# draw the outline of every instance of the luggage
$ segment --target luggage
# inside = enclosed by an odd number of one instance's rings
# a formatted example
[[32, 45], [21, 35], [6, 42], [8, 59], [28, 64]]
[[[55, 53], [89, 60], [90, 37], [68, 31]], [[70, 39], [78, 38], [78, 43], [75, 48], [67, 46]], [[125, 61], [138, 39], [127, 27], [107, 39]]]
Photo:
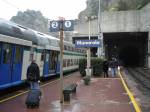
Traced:
[[41, 91], [39, 90], [30, 90], [27, 96], [26, 100], [26, 104], [27, 108], [32, 108], [39, 107], [41, 96]]

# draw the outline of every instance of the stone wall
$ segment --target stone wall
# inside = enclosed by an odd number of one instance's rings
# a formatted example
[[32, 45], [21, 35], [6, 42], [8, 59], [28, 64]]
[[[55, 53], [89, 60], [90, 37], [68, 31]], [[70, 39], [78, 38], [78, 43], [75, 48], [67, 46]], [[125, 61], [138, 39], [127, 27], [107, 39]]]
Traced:
[[[127, 11], [109, 12], [105, 12], [101, 13], [101, 26], [102, 32], [106, 33], [113, 32], [149, 32], [148, 35], [149, 35], [148, 40], [148, 51], [147, 58], [146, 67], [147, 65], [150, 69], [150, 3], [143, 8], [144, 9], [133, 11]], [[75, 26], [75, 31], [76, 33], [72, 36], [88, 36], [89, 34], [89, 22], [85, 20], [86, 21], [80, 21], [78, 20], [77, 24]], [[98, 35], [98, 19], [91, 19], [90, 24], [90, 35], [92, 36]]]
[[[145, 31], [149, 31], [148, 27], [146, 26], [150, 25], [150, 4], [147, 5], [147, 6], [140, 10], [129, 11], [125, 11], [107, 12], [103, 12], [101, 15], [101, 26], [102, 32], [134, 32]], [[75, 31], [78, 32], [79, 35], [87, 35], [88, 33], [88, 28], [89, 24], [88, 21], [84, 20], [86, 21], [78, 21], [78, 22], [75, 26]], [[93, 19], [92, 21], [91, 19], [91, 28], [90, 26], [91, 31], [91, 35], [97, 35], [98, 33], [98, 21], [97, 19]]]

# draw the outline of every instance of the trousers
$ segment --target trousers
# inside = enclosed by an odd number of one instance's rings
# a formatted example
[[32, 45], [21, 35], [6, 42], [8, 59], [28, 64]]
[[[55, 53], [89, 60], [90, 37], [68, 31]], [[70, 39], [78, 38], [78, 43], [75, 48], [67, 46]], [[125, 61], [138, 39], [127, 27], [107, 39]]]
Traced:
[[111, 73], [112, 77], [116, 77], [118, 70], [118, 68], [111, 68]]
[[30, 82], [30, 89], [33, 90], [33, 89], [40, 90], [39, 84], [37, 80], [37, 82], [31, 81]]

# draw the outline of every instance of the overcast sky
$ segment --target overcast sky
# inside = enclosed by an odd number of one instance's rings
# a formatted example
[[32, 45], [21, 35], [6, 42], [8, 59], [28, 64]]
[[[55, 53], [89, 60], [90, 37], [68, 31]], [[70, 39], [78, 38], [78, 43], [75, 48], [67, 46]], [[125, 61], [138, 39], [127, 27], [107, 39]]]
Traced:
[[15, 16], [16, 15], [18, 11], [24, 11], [28, 9], [32, 10], [41, 11], [44, 16], [49, 19], [58, 19], [60, 16], [65, 18], [66, 19], [77, 19], [79, 12], [83, 11], [86, 7], [86, 0], [0, 0], [0, 18], [2, 18], [8, 20], [13, 16]]

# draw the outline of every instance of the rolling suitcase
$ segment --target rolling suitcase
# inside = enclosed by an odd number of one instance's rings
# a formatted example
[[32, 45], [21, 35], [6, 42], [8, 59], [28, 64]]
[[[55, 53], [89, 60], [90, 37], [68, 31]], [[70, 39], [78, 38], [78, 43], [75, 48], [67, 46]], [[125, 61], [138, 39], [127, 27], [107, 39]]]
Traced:
[[39, 90], [30, 90], [27, 96], [26, 100], [26, 104], [27, 108], [32, 108], [39, 107], [41, 96], [41, 91]]

